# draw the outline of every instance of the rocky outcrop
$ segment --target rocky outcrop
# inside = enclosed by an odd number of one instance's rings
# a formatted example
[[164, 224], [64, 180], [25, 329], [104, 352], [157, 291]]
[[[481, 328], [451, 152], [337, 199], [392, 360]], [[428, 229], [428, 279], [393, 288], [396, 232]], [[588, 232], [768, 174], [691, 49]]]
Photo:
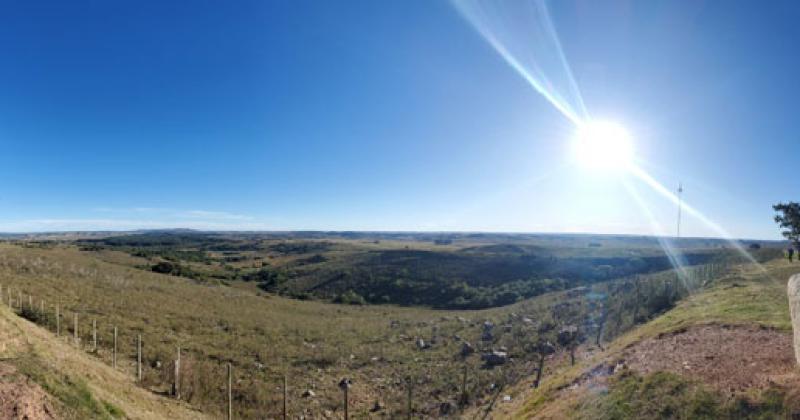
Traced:
[[787, 291], [794, 338], [793, 343], [796, 362], [800, 365], [800, 274], [795, 274], [788, 280], [788, 289]]

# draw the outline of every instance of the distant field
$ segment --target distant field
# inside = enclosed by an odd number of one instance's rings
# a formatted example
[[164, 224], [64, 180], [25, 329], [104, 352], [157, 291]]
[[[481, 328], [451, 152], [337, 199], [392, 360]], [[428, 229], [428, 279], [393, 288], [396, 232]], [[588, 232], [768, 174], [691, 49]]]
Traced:
[[[82, 239], [77, 242], [85, 252], [93, 252], [108, 261], [206, 282], [232, 284], [239, 281], [256, 283], [262, 290], [300, 299], [318, 299], [343, 303], [392, 304], [454, 309], [478, 309], [507, 305], [542, 294], [624, 277], [669, 269], [673, 265], [655, 237], [575, 235], [362, 233], [204, 233], [180, 232], [161, 232]], [[678, 241], [674, 246], [682, 248], [684, 265], [706, 264], [733, 254], [728, 243], [718, 240], [689, 238]], [[761, 253], [775, 252], [774, 243], [765, 243]]]

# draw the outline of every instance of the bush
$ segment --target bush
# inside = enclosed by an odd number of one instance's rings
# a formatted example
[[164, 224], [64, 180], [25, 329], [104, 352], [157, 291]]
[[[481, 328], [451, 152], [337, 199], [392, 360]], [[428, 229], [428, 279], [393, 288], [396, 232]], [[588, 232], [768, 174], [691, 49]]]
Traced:
[[360, 295], [352, 290], [348, 290], [348, 291], [341, 294], [337, 296], [334, 300], [335, 303], [349, 304], [354, 305], [362, 305], [366, 304], [366, 300]]

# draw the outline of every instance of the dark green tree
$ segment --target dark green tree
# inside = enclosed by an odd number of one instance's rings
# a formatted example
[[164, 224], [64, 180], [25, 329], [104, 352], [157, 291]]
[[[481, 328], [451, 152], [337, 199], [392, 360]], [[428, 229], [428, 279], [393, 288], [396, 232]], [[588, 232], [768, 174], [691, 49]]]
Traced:
[[773, 205], [773, 209], [778, 213], [775, 216], [775, 222], [778, 223], [782, 230], [782, 235], [790, 241], [796, 248], [800, 243], [800, 203], [794, 202], [789, 202], [787, 203], [780, 203]]

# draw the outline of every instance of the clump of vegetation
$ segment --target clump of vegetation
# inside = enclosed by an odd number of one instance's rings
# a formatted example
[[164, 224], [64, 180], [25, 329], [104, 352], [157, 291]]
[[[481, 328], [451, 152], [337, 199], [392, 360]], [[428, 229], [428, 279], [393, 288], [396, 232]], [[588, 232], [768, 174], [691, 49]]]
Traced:
[[354, 305], [362, 305], [366, 304], [366, 300], [360, 295], [352, 290], [348, 290], [348, 291], [337, 296], [334, 300], [335, 303], [349, 304]]
[[767, 419], [782, 418], [788, 415], [783, 393], [771, 388], [755, 401], [742, 397], [731, 400], [706, 388], [701, 384], [668, 372], [657, 372], [642, 376], [628, 371], [610, 379], [607, 393], [591, 396], [576, 407], [574, 417], [584, 419], [628, 419], [651, 418], [690, 419]]

